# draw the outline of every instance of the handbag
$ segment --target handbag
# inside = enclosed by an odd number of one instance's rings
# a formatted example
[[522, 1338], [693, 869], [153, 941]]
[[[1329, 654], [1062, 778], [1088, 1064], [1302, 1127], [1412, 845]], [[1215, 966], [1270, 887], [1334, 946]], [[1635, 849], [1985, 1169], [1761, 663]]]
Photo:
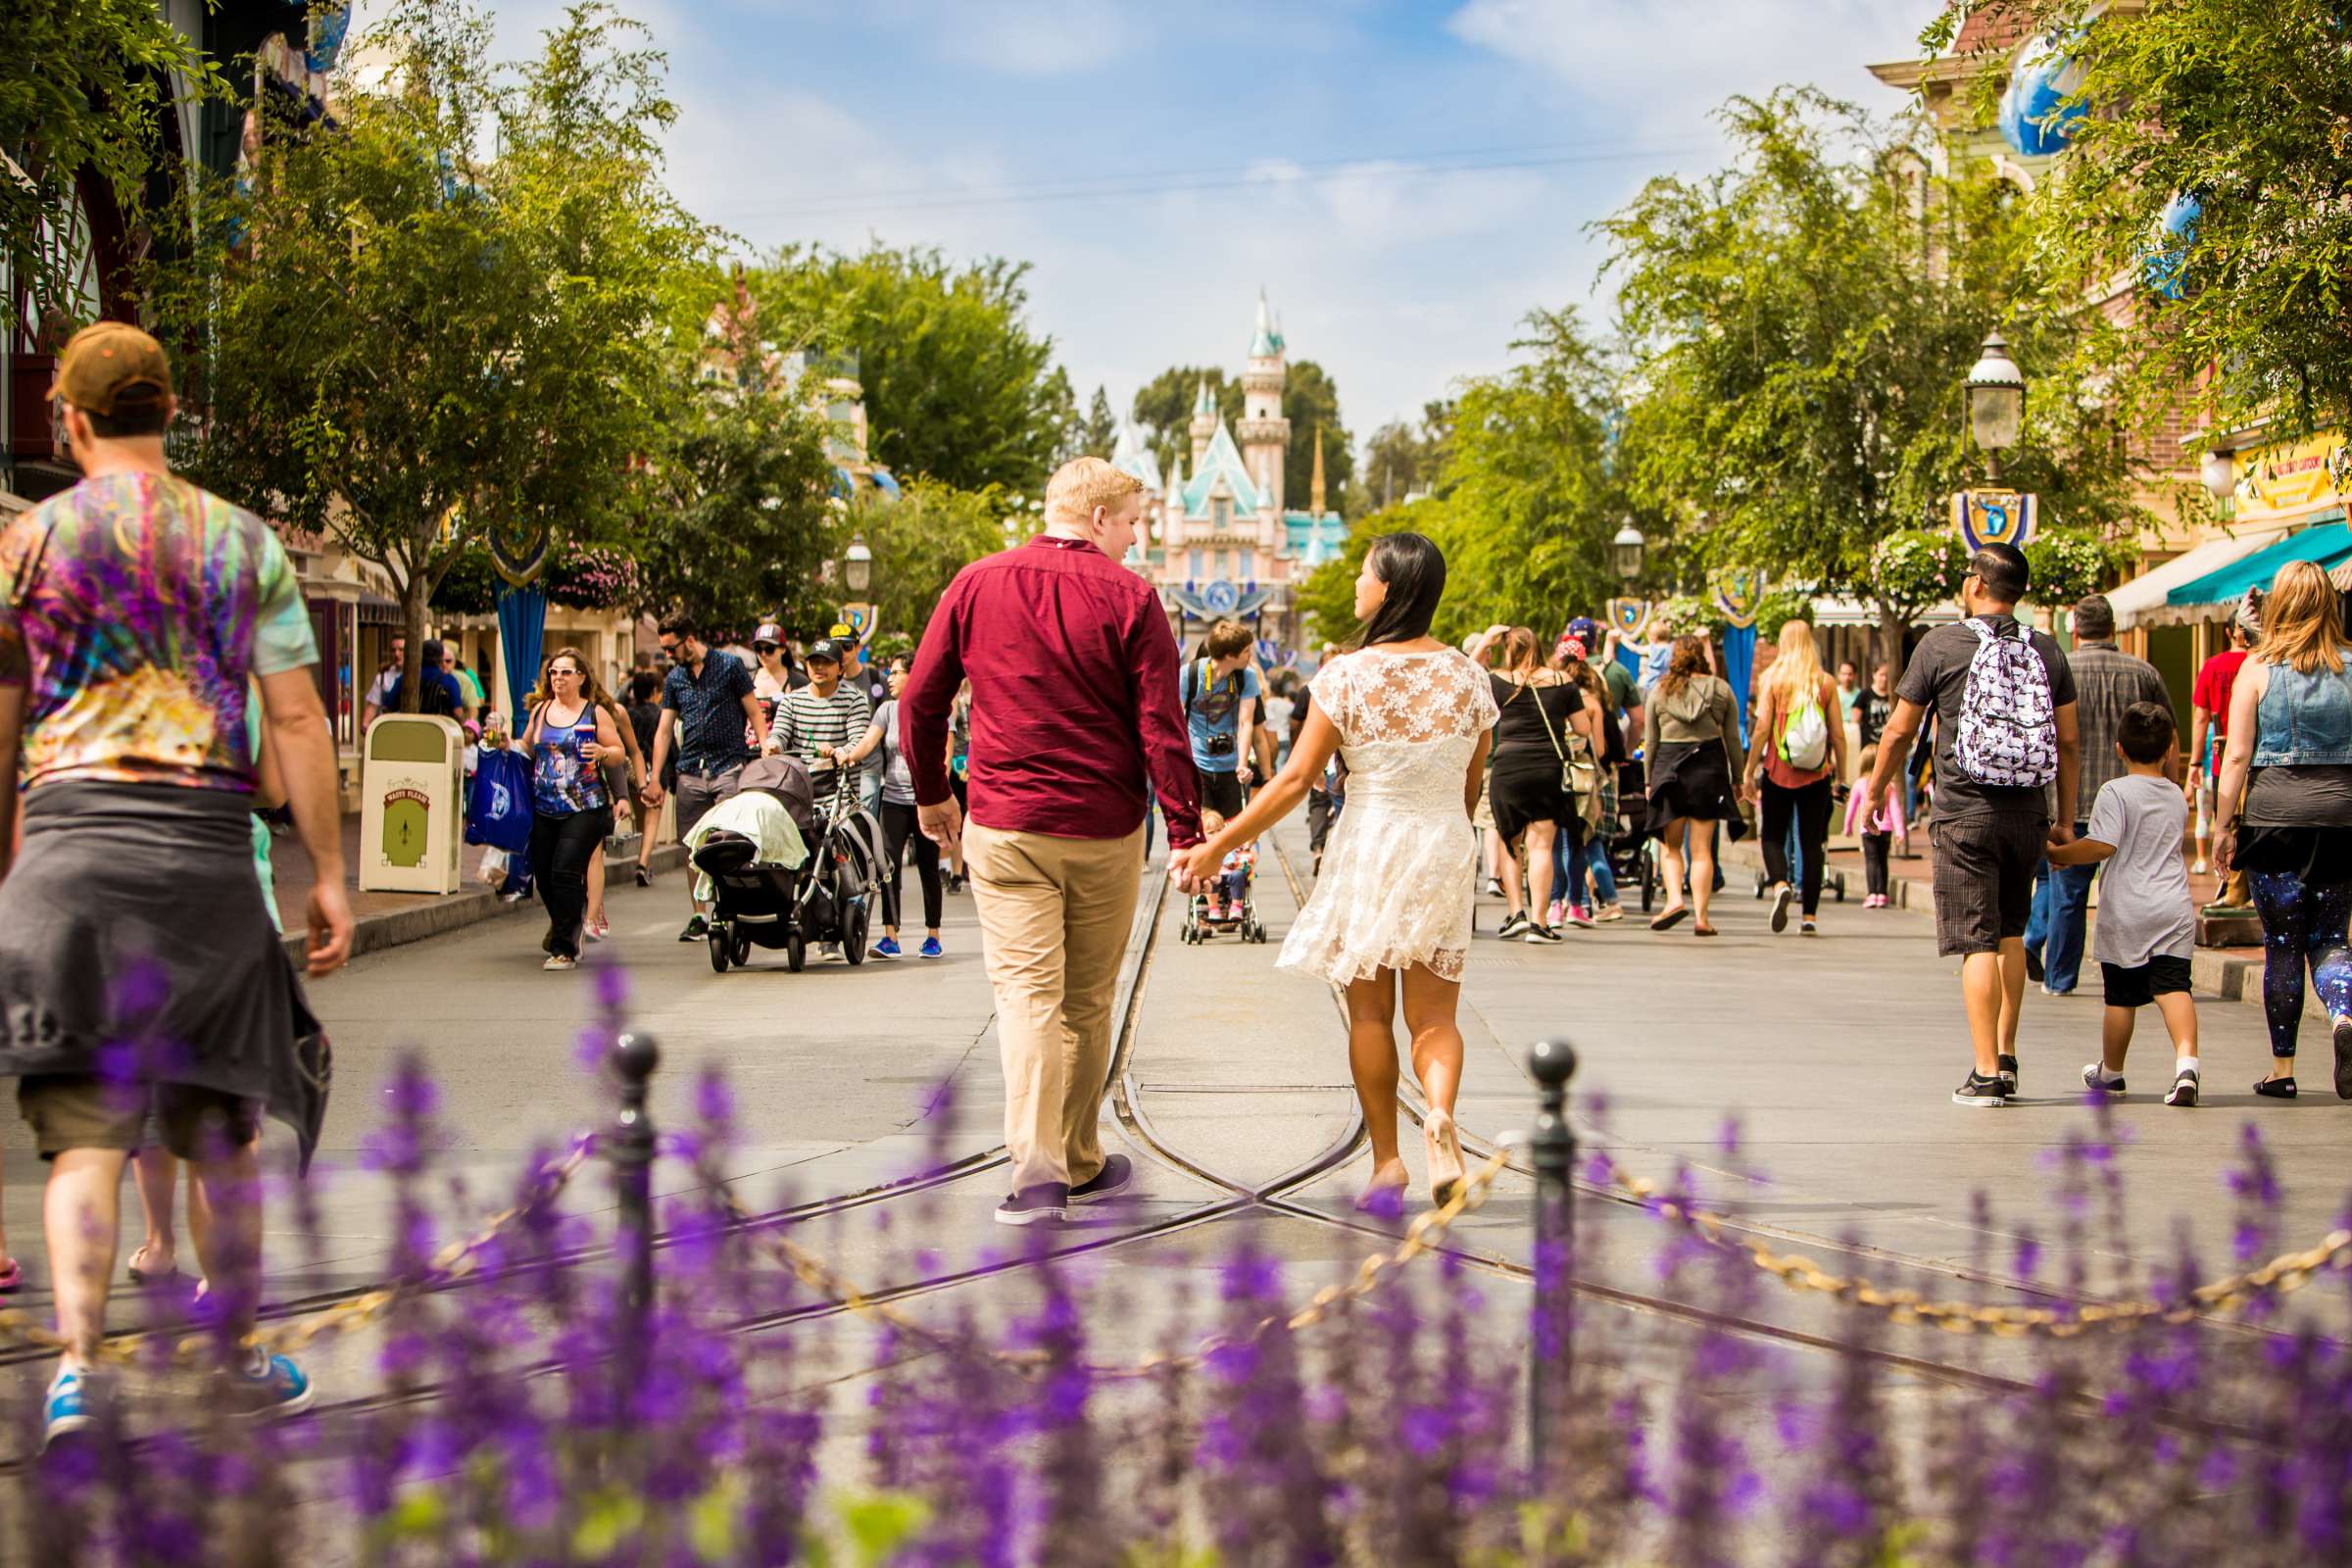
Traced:
[[1561, 789], [1575, 805], [1579, 815], [1590, 825], [1598, 826], [1602, 812], [1599, 767], [1585, 736], [1570, 733], [1565, 745], [1543, 710], [1540, 697], [1538, 703], [1539, 714], [1544, 718], [1544, 727], [1559, 760]]

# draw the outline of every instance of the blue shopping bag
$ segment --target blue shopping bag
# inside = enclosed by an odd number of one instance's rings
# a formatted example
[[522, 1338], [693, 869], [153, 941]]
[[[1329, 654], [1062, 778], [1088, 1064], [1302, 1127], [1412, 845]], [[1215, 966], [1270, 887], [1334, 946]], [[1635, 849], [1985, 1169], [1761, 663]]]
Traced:
[[513, 854], [527, 852], [533, 818], [531, 762], [513, 750], [484, 750], [480, 755], [466, 812], [465, 838], [467, 843], [486, 845]]

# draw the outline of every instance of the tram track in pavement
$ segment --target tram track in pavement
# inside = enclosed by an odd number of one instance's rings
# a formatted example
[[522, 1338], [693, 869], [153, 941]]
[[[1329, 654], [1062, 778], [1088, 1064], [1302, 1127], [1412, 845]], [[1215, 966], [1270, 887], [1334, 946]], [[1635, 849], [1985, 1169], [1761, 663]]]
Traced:
[[[1873, 1261], [1920, 1273], [1936, 1275], [1990, 1292], [2008, 1292], [2053, 1303], [2093, 1304], [2106, 1298], [2065, 1292], [2046, 1282], [1994, 1273], [1941, 1259], [1778, 1225], [1735, 1214], [1722, 1214], [1717, 1218], [1722, 1230], [1785, 1244], [1814, 1249], [1858, 1261]], [[1456, 1117], [1456, 1134], [1466, 1159], [1475, 1165], [1502, 1151], [1506, 1170], [1533, 1181], [1534, 1165], [1523, 1153], [1510, 1152], [1511, 1141], [1481, 1136], [1464, 1127]], [[1623, 1209], [1648, 1212], [1648, 1200], [1619, 1187], [1571, 1173], [1570, 1185], [1580, 1198], [1597, 1199]], [[2196, 1315], [2200, 1326], [2259, 1339], [2286, 1336], [2286, 1328], [2202, 1312]], [[1409, 1069], [1398, 1074], [1398, 1103], [1417, 1128], [1427, 1126], [1428, 1102]], [[1264, 836], [1297, 906], [1305, 904], [1305, 889], [1285, 847], [1273, 832]], [[1337, 986], [1330, 989], [1344, 1028], [1347, 1020], [1345, 994]], [[1607, 1289], [1580, 1281], [1577, 1288], [1606, 1295]]]

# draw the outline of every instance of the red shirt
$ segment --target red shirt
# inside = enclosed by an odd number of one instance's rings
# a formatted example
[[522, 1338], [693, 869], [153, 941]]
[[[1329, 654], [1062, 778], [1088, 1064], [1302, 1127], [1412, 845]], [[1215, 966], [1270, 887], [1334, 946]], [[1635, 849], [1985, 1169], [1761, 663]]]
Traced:
[[1148, 584], [1085, 541], [1045, 535], [966, 566], [950, 585], [929, 621], [900, 703], [901, 745], [921, 805], [950, 798], [947, 742], [950, 708], [962, 679], [973, 682], [967, 803], [972, 820], [991, 829], [1088, 839], [1123, 838], [1142, 824], [1148, 780], [1155, 788], [1174, 849], [1200, 843], [1199, 789], [1178, 696], [1177, 648], [1156, 596]]
[[2211, 716], [2212, 732], [2217, 739], [2212, 748], [2212, 769], [2217, 775], [2223, 747], [2219, 742], [2226, 737], [2230, 700], [2235, 680], [2248, 655], [2244, 650], [2227, 649], [2210, 657], [2198, 671], [2192, 686], [2192, 703]]

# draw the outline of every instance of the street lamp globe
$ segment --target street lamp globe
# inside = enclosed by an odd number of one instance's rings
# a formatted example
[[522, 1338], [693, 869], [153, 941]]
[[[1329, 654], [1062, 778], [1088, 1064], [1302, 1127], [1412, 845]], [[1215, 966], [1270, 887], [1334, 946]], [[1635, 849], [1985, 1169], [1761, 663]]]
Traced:
[[2232, 454], [2218, 450], [2209, 450], [2204, 454], [2200, 466], [2200, 480], [2210, 495], [2218, 502], [2228, 501], [2233, 495], [2235, 474]]
[[1966, 398], [1972, 433], [1979, 447], [1988, 452], [2006, 451], [2016, 446], [2021, 438], [2025, 384], [2021, 371], [2010, 357], [2005, 341], [1997, 330], [1987, 335], [1982, 347], [1980, 359], [1967, 375]]
[[1618, 575], [1629, 583], [1642, 575], [1646, 540], [1629, 517], [1613, 536], [1611, 543], [1613, 563]]
[[870, 585], [872, 569], [872, 554], [861, 533], [854, 535], [844, 557], [844, 575], [847, 586], [853, 593], [863, 594]]

